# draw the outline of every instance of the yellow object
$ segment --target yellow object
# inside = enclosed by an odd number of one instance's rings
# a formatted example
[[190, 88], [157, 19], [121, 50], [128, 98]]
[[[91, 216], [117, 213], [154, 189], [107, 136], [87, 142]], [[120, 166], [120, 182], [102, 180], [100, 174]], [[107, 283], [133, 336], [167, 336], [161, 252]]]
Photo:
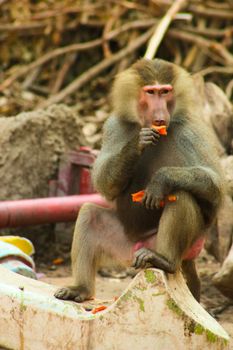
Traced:
[[1, 241], [14, 245], [20, 249], [26, 254], [30, 256], [35, 253], [34, 247], [31, 241], [23, 237], [17, 236], [0, 236], [0, 241]]

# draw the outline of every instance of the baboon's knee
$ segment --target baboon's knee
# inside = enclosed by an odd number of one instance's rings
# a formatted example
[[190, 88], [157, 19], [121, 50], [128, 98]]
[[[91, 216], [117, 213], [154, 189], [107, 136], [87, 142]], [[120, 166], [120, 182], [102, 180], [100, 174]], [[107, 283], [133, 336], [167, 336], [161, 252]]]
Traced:
[[195, 198], [190, 193], [181, 191], [182, 192], [177, 193], [177, 203], [176, 201], [177, 207], [177, 211], [179, 211], [184, 219], [185, 219], [185, 215], [187, 215], [187, 219], [191, 217], [194, 219], [197, 217], [201, 216], [201, 211], [199, 206]]

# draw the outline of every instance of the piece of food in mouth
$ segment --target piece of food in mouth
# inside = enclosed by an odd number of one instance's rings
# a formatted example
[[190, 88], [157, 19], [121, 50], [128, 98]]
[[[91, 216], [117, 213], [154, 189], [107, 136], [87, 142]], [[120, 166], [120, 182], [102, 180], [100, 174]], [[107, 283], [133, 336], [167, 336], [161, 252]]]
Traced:
[[167, 132], [166, 125], [158, 125], [160, 126], [156, 125], [152, 124], [152, 125], [151, 127], [157, 131], [158, 131], [159, 134], [165, 136], [167, 135]]

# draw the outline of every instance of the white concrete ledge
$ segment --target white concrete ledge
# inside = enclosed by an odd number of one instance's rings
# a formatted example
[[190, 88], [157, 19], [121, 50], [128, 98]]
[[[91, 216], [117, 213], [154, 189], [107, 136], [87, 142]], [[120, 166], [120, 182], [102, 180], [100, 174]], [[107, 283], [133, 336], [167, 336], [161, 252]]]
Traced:
[[0, 267], [1, 282], [0, 287], [0, 347], [17, 350], [114, 350], [123, 350], [127, 349], [140, 350], [217, 350], [228, 349], [228, 343], [229, 337], [222, 327], [193, 298], [186, 285], [181, 274], [171, 275], [167, 278], [165, 274], [159, 270], [153, 269], [142, 271], [138, 274], [117, 301], [114, 302], [105, 310], [93, 315], [90, 311], [85, 311], [84, 304], [60, 301], [52, 296], [57, 287], [23, 277]]

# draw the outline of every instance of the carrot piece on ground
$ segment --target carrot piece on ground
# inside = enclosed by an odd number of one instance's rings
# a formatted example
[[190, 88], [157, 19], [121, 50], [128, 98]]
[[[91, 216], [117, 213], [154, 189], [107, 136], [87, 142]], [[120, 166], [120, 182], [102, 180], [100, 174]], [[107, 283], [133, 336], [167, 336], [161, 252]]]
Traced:
[[95, 308], [91, 311], [93, 315], [94, 314], [95, 314], [108, 308], [107, 307], [107, 306], [102, 305], [102, 306], [97, 307]]
[[57, 258], [53, 260], [53, 264], [55, 265], [59, 265], [63, 263], [64, 263], [64, 259], [62, 258]]

